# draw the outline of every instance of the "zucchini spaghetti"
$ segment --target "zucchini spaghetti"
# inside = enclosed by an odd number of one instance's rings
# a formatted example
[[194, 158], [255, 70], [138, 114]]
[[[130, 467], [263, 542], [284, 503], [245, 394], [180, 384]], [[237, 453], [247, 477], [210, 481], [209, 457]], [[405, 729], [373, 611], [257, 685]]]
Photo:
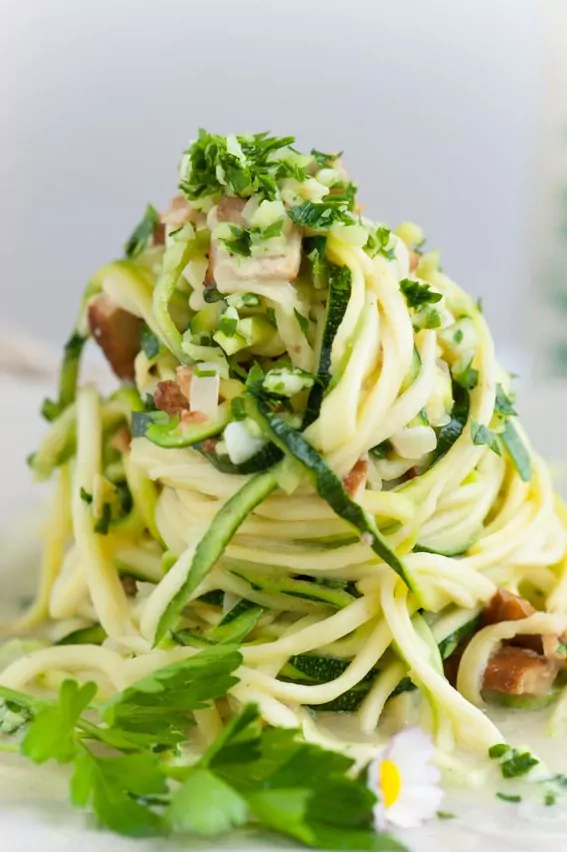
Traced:
[[[525, 708], [553, 700], [559, 688], [567, 652], [567, 518], [544, 462], [533, 451], [516, 415], [509, 375], [499, 366], [481, 307], [440, 270], [438, 253], [424, 250], [422, 229], [408, 222], [392, 230], [365, 217], [338, 154], [298, 153], [291, 138], [215, 136], [202, 131], [180, 161], [180, 192], [163, 215], [150, 206], [125, 247], [125, 257], [98, 270], [86, 288], [75, 329], [65, 348], [58, 397], [44, 403], [48, 432], [29, 464], [39, 479], [56, 478], [37, 600], [12, 631], [40, 631], [51, 640], [4, 668], [0, 684], [14, 690], [57, 687], [68, 674], [95, 681], [108, 696], [163, 666], [224, 643], [239, 644], [243, 659], [228, 698], [195, 716], [204, 738], [211, 737], [241, 705], [252, 702], [270, 725], [301, 729], [306, 739], [325, 739], [318, 725], [323, 711], [349, 712], [369, 750], [380, 736], [381, 721], [410, 706], [444, 753], [460, 747], [485, 752], [503, 739], [485, 711], [490, 702]], [[121, 384], [109, 397], [78, 382], [80, 357], [89, 337], [99, 343]]]

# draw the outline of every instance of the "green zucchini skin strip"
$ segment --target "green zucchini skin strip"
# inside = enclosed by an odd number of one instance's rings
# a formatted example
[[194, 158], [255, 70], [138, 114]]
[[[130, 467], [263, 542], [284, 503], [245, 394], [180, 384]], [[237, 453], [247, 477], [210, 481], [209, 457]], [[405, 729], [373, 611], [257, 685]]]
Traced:
[[300, 463], [314, 481], [319, 495], [328, 503], [334, 512], [362, 534], [369, 534], [371, 538], [370, 545], [376, 554], [395, 571], [409, 588], [413, 590], [410, 579], [403, 564], [378, 530], [374, 520], [363, 508], [349, 497], [344, 488], [341, 480], [328, 466], [321, 456], [305, 439], [300, 433], [288, 426], [284, 420], [269, 409], [265, 402], [251, 391], [248, 397], [249, 403], [249, 414], [260, 426], [265, 434], [288, 455]]
[[439, 430], [437, 445], [433, 455], [431, 466], [445, 455], [451, 448], [455, 442], [461, 435], [468, 420], [470, 403], [469, 393], [454, 381], [452, 386], [454, 402], [450, 422]]
[[47, 420], [51, 421], [55, 419], [71, 404], [75, 401], [81, 359], [84, 347], [88, 339], [75, 330], [64, 346], [64, 353], [59, 374], [58, 399], [54, 401], [49, 399], [43, 400], [42, 413]]
[[324, 327], [317, 373], [317, 381], [313, 386], [309, 395], [303, 422], [303, 428], [305, 429], [318, 418], [324, 394], [328, 387], [331, 379], [331, 352], [334, 339], [345, 313], [351, 293], [351, 274], [348, 267], [338, 267], [330, 264], [329, 279], [329, 292], [325, 316]]
[[154, 639], [154, 645], [158, 643], [174, 624], [192, 592], [193, 592], [219, 559], [228, 543], [249, 514], [278, 487], [277, 467], [265, 473], [258, 474], [250, 480], [224, 504], [197, 545], [192, 561], [184, 581], [176, 593], [171, 599], [159, 618]]
[[195, 242], [193, 230], [190, 226], [185, 226], [188, 232], [187, 236], [181, 233], [175, 236], [172, 243], [164, 253], [162, 269], [154, 290], [153, 301], [153, 309], [163, 342], [178, 359], [182, 363], [191, 363], [191, 359], [182, 351], [182, 336], [174, 324], [169, 311], [169, 304], [173, 296], [177, 283], [195, 248]]
[[300, 598], [339, 609], [345, 607], [354, 602], [355, 598], [345, 590], [332, 588], [310, 581], [286, 577], [278, 577], [258, 571], [250, 571], [240, 568], [230, 568], [231, 573], [239, 577], [249, 584], [251, 588], [268, 594], [276, 594]]
[[93, 644], [96, 645], [101, 645], [103, 641], [107, 638], [106, 632], [100, 624], [96, 624], [89, 627], [78, 629], [68, 634], [55, 643], [55, 645]]
[[169, 419], [165, 412], [132, 412], [132, 433], [134, 437], [144, 436], [153, 443], [163, 448], [181, 448], [188, 447], [220, 433], [228, 423], [229, 413], [227, 406], [219, 406], [218, 416], [201, 423], [188, 424], [179, 429], [180, 422], [178, 417]]
[[194, 445], [194, 449], [210, 461], [213, 466], [220, 472], [235, 475], [246, 475], [263, 471], [269, 469], [283, 458], [283, 452], [272, 444], [265, 446], [246, 461], [239, 464], [233, 464], [227, 455], [218, 455], [214, 449], [207, 449], [203, 442], [199, 442]]

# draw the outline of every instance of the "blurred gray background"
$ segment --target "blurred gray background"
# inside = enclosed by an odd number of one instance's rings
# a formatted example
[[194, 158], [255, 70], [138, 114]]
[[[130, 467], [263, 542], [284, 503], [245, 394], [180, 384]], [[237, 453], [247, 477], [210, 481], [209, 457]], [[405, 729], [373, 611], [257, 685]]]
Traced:
[[424, 225], [431, 247], [442, 247], [444, 268], [466, 288], [482, 297], [502, 350], [516, 352], [523, 339], [537, 188], [538, 122], [543, 97], [546, 33], [542, 0], [241, 0], [1, 0], [0, 52], [1, 324], [60, 342], [71, 326], [82, 288], [96, 267], [119, 254], [124, 241], [148, 200], [163, 206], [176, 186], [176, 166], [181, 152], [200, 125], [220, 133], [268, 130], [281, 134], [294, 133], [303, 148], [344, 149], [346, 161], [371, 215], [394, 224], [407, 217]]

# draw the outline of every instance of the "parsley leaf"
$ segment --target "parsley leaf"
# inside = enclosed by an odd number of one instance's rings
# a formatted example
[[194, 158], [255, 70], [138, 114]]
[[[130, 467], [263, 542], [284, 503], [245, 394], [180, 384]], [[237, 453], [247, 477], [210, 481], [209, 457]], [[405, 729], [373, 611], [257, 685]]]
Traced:
[[81, 500], [88, 504], [91, 504], [93, 500], [93, 495], [85, 490], [82, 486], [80, 489], [80, 494]]
[[503, 743], [492, 746], [488, 751], [489, 757], [500, 761], [500, 767], [503, 778], [511, 778], [520, 777], [526, 774], [535, 766], [539, 764], [539, 760], [528, 752], [522, 752]]
[[419, 307], [425, 304], [439, 302], [442, 298], [442, 294], [436, 292], [432, 290], [429, 284], [425, 283], [421, 283], [415, 280], [406, 278], [401, 280], [399, 285], [401, 290], [405, 297], [408, 307], [413, 308]]
[[474, 445], [487, 445], [494, 452], [498, 455], [501, 455], [500, 447], [498, 443], [497, 436], [485, 425], [472, 420], [470, 429]]
[[294, 307], [294, 314], [301, 329], [301, 330], [306, 338], [309, 329], [310, 323], [308, 318], [302, 314]]
[[517, 413], [513, 406], [511, 398], [507, 394], [502, 385], [499, 382], [496, 386], [496, 394], [494, 411], [498, 414], [505, 416], [517, 416]]
[[336, 154], [330, 153], [324, 153], [313, 148], [310, 153], [317, 164], [321, 168], [331, 168], [338, 158], [339, 159], [342, 155], [342, 151]]
[[100, 825], [123, 835], [137, 837], [157, 835], [163, 833], [163, 820], [144, 799], [168, 793], [167, 784], [157, 755], [150, 753], [127, 755], [116, 757], [96, 757], [86, 748], [76, 760], [70, 786], [72, 803], [79, 807], [91, 806]]
[[150, 240], [153, 236], [155, 229], [159, 223], [159, 215], [156, 209], [152, 205], [148, 204], [143, 217], [137, 225], [126, 243], [124, 247], [125, 256], [130, 259], [135, 258], [147, 248]]
[[376, 230], [369, 233], [367, 242], [364, 248], [367, 253], [374, 258], [378, 253], [391, 261], [395, 259], [395, 253], [394, 249], [389, 247], [391, 239], [391, 230], [384, 226], [379, 226]]
[[438, 819], [443, 820], [449, 820], [454, 819], [456, 815], [454, 813], [446, 811], [437, 811], [436, 815]]
[[526, 774], [535, 766], [539, 763], [538, 759], [534, 757], [528, 752], [520, 752], [513, 748], [509, 757], [501, 763], [501, 771], [504, 778], [513, 778], [522, 776]]
[[140, 341], [141, 347], [147, 358], [151, 360], [159, 354], [160, 346], [159, 339], [147, 325], [144, 325], [141, 332]]
[[245, 800], [232, 788], [208, 769], [197, 766], [190, 773], [174, 796], [166, 815], [167, 820], [173, 830], [193, 832], [200, 835], [214, 835], [244, 824], [248, 817], [248, 807]]
[[248, 197], [258, 192], [269, 199], [275, 198], [277, 192], [276, 177], [281, 161], [271, 156], [276, 152], [293, 144], [294, 137], [272, 137], [266, 132], [249, 136], [227, 137], [211, 134], [201, 129], [197, 138], [185, 153], [180, 170], [180, 188], [191, 201], [208, 195], [231, 194], [241, 197]]
[[60, 763], [68, 763], [74, 758], [76, 751], [75, 726], [81, 714], [90, 703], [97, 691], [96, 684], [89, 682], [81, 686], [74, 680], [65, 680], [61, 686], [57, 702], [43, 707], [30, 724], [21, 745], [22, 753], [38, 764], [53, 759]]
[[473, 390], [478, 384], [479, 372], [472, 367], [472, 357], [471, 359], [462, 371], [454, 375], [455, 380], [464, 390]]
[[500, 436], [503, 446], [510, 457], [521, 479], [526, 482], [530, 481], [532, 476], [532, 468], [530, 454], [511, 420], [507, 420], [504, 430]]
[[250, 230], [231, 224], [230, 229], [232, 236], [231, 238], [224, 238], [222, 241], [230, 252], [245, 257], [251, 256], [251, 235]]
[[219, 645], [204, 650], [194, 656], [153, 672], [107, 702], [103, 717], [107, 724], [136, 735], [145, 734], [153, 743], [173, 745], [186, 739], [188, 727], [192, 724], [188, 711], [206, 708], [209, 701], [224, 696], [238, 680], [232, 673], [241, 665], [242, 657], [232, 645]]
[[497, 792], [495, 796], [505, 802], [514, 803], [519, 803], [522, 801], [522, 797], [520, 795], [512, 794], [508, 794]]
[[103, 535], [107, 535], [108, 533], [112, 517], [112, 508], [110, 502], [105, 502], [102, 509], [102, 513], [94, 525], [94, 531], [98, 534]]
[[326, 244], [326, 236], [313, 236], [304, 239], [303, 244], [305, 255], [311, 264], [313, 284], [316, 289], [322, 289], [327, 286], [328, 280], [328, 265], [325, 258]]
[[301, 204], [292, 207], [286, 212], [289, 217], [296, 225], [317, 230], [326, 230], [336, 223], [352, 224], [354, 220], [343, 204], [332, 203], [331, 201], [325, 202], [318, 202], [306, 201]]

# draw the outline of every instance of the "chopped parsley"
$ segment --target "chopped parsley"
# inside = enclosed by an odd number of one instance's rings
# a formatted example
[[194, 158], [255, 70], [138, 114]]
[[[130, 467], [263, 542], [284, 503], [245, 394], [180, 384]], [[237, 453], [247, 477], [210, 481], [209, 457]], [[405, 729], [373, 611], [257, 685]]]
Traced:
[[80, 489], [80, 496], [83, 501], [88, 504], [91, 504], [93, 500], [93, 495], [85, 490], [82, 486]]
[[236, 254], [248, 258], [251, 254], [251, 235], [250, 230], [231, 224], [229, 227], [232, 235], [231, 237], [222, 239], [222, 241], [226, 247], [232, 254]]
[[508, 794], [497, 792], [495, 796], [505, 802], [512, 803], [520, 803], [522, 800], [522, 796], [515, 794]]
[[337, 154], [329, 153], [324, 153], [315, 149], [311, 149], [311, 154], [313, 158], [317, 164], [321, 168], [332, 168], [337, 159], [338, 159], [342, 156], [342, 152], [336, 153]]
[[495, 413], [505, 416], [517, 416], [517, 413], [513, 406], [511, 398], [507, 394], [502, 385], [499, 382], [496, 386], [495, 408], [494, 409]]
[[557, 798], [556, 794], [551, 791], [547, 791], [544, 796], [543, 800], [543, 804], [548, 807], [556, 804]]
[[209, 304], [224, 300], [224, 295], [215, 287], [206, 287], [203, 291], [203, 298], [205, 302]]
[[159, 354], [160, 346], [159, 339], [147, 325], [144, 325], [141, 332], [140, 341], [141, 349], [149, 360], [151, 360]]
[[180, 189], [191, 201], [210, 195], [230, 194], [245, 198], [258, 193], [269, 199], [274, 199], [277, 194], [276, 174], [282, 162], [272, 155], [294, 143], [294, 137], [274, 137], [265, 132], [253, 135], [225, 137], [209, 133], [201, 129], [196, 140], [192, 142], [185, 154], [180, 170]]
[[462, 329], [457, 329], [453, 336], [453, 342], [458, 345], [462, 342], [463, 338], [463, 333]]
[[472, 367], [472, 357], [471, 359], [464, 369], [460, 372], [454, 375], [454, 378], [457, 383], [466, 390], [473, 390], [478, 384], [479, 374], [477, 370]]
[[522, 752], [503, 743], [492, 746], [488, 752], [490, 759], [500, 760], [500, 766], [502, 777], [507, 779], [520, 777], [526, 774], [535, 766], [539, 764], [539, 760], [533, 756], [529, 751]]
[[143, 217], [137, 225], [126, 243], [124, 249], [125, 256], [129, 259], [135, 258], [145, 250], [153, 236], [155, 230], [159, 223], [159, 215], [156, 209], [150, 204], [148, 204]]
[[108, 534], [112, 516], [112, 508], [110, 503], [104, 502], [101, 515], [96, 522], [94, 526], [94, 530], [97, 534], [104, 535]]
[[391, 261], [395, 259], [395, 251], [390, 245], [392, 233], [390, 229], [384, 226], [380, 226], [374, 231], [370, 231], [367, 242], [365, 246], [365, 250], [372, 258], [379, 254]]
[[472, 420], [470, 429], [474, 445], [486, 445], [494, 452], [498, 455], [501, 455], [501, 452], [497, 437], [491, 429], [485, 425]]
[[281, 235], [283, 224], [283, 219], [279, 219], [274, 222], [265, 228], [253, 227], [248, 229], [232, 224], [229, 225], [232, 236], [228, 238], [221, 238], [221, 240], [232, 254], [236, 254], [245, 257], [249, 257], [252, 251], [252, 247], [260, 243]]
[[407, 304], [409, 308], [417, 308], [430, 303], [437, 303], [443, 298], [441, 294], [432, 290], [429, 284], [406, 278], [400, 281], [400, 289], [404, 295]]
[[296, 225], [317, 230], [326, 230], [336, 223], [352, 224], [353, 220], [344, 204], [340, 204], [328, 202], [318, 202], [306, 201], [301, 204], [292, 207], [286, 212], [291, 220]]
[[456, 816], [454, 813], [446, 811], [437, 811], [436, 815], [438, 819], [443, 820], [450, 820], [455, 818]]
[[304, 336], [307, 336], [310, 324], [309, 319], [298, 311], [297, 308], [294, 308], [294, 314]]
[[305, 238], [303, 244], [304, 251], [307, 258], [311, 262], [311, 267], [313, 284], [316, 289], [322, 289], [327, 286], [329, 269], [325, 256], [326, 248], [326, 237], [321, 235]]

